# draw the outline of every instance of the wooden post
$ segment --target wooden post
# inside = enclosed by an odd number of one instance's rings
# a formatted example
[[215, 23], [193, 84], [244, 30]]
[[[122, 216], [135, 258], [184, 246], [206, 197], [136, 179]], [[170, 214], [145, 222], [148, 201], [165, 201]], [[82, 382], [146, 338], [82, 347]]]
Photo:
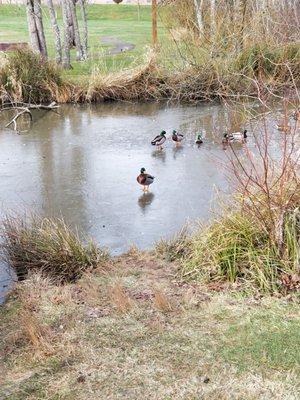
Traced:
[[153, 47], [156, 47], [158, 41], [157, 26], [157, 0], [152, 0], [152, 39]]

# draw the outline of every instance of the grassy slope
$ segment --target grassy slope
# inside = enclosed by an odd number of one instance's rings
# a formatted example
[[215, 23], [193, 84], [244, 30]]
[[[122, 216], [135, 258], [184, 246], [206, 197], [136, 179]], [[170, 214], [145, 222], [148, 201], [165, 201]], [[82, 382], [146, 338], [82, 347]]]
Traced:
[[[73, 61], [72, 63], [73, 69], [65, 74], [78, 78], [83, 78], [92, 71], [93, 66], [98, 65], [103, 69], [117, 70], [125, 66], [127, 66], [143, 53], [146, 45], [150, 45], [151, 41], [151, 8], [146, 6], [141, 7], [140, 20], [138, 18], [137, 7], [128, 5], [114, 5], [88, 5], [89, 42], [91, 58], [89, 62], [81, 63], [74, 60], [75, 54], [74, 50], [72, 55]], [[28, 34], [25, 8], [22, 6], [0, 5], [0, 41], [28, 41]], [[111, 36], [116, 37], [126, 42], [135, 44], [136, 48], [132, 51], [114, 56], [103, 56], [103, 52], [107, 47], [101, 45], [100, 38], [103, 36]], [[46, 37], [50, 56], [54, 57], [54, 49], [53, 36], [50, 24], [48, 12], [44, 8], [44, 20]], [[59, 9], [58, 17], [60, 26], [62, 26], [61, 14]], [[78, 15], [80, 19], [80, 13]]]
[[4, 369], [1, 398], [10, 399], [117, 399], [121, 398], [144, 399], [297, 399], [300, 395], [300, 355], [298, 350], [300, 345], [300, 332], [299, 305], [285, 299], [266, 298], [258, 300], [245, 298], [233, 293], [215, 293], [203, 288], [174, 281], [174, 265], [159, 261], [149, 254], [132, 252], [112, 262], [107, 273], [100, 269], [96, 275], [86, 275], [76, 284], [57, 288], [36, 277], [22, 284], [19, 300], [11, 299], [1, 311], [0, 328], [2, 335], [0, 351], [3, 355]]

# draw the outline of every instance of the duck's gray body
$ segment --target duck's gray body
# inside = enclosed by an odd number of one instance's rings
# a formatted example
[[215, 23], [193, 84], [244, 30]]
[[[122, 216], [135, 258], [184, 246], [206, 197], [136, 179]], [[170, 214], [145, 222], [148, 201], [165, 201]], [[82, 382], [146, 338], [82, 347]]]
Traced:
[[141, 173], [137, 178], [138, 183], [144, 186], [150, 186], [154, 181], [155, 177], [149, 174], [145, 173]]
[[145, 180], [145, 186], [147, 186], [151, 185], [154, 181], [155, 178], [153, 176], [149, 175], [148, 174]]
[[153, 145], [158, 147], [163, 145], [165, 143], [166, 139], [167, 138], [163, 135], [159, 135], [155, 137], [151, 143]]

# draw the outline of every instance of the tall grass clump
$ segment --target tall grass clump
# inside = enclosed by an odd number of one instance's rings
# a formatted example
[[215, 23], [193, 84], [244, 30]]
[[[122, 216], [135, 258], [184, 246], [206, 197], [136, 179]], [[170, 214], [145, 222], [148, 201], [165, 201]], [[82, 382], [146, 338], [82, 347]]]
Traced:
[[84, 271], [95, 268], [102, 262], [107, 261], [108, 255], [104, 250], [100, 250], [91, 240], [84, 246], [78, 236], [77, 232], [72, 232], [62, 219], [58, 219], [42, 218], [34, 216], [30, 221], [17, 217], [8, 217], [3, 221], [1, 252], [4, 259], [16, 272], [17, 276], [22, 279], [31, 271], [37, 272], [38, 271], [50, 277], [56, 282], [72, 282], [78, 279]]
[[62, 79], [60, 68], [53, 62], [44, 59], [39, 55], [29, 50], [19, 49], [8, 54], [0, 67], [0, 101], [7, 102], [45, 103], [58, 99], [59, 90], [65, 85]]
[[[298, 210], [295, 214], [291, 213], [286, 219], [284, 226], [284, 238], [285, 255], [281, 254], [275, 244], [270, 241], [267, 233], [248, 216], [240, 212], [231, 213], [216, 221], [193, 236], [190, 247], [190, 256], [183, 261], [183, 275], [187, 278], [197, 279], [204, 282], [219, 281], [226, 281], [250, 286], [269, 293], [279, 290], [282, 286], [282, 277], [287, 275], [292, 276], [299, 273], [299, 238], [300, 232], [299, 219], [300, 215]], [[296, 218], [297, 224], [293, 222]]]

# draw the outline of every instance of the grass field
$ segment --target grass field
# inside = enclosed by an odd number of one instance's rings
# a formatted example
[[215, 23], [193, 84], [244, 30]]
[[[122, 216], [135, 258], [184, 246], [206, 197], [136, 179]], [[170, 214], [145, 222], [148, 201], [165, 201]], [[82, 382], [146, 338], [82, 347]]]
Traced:
[[0, 312], [2, 366], [0, 398], [13, 400], [22, 399], [135, 399], [212, 399], [233, 400], [275, 399], [297, 400], [300, 395], [300, 325], [299, 304], [291, 299], [270, 297], [260, 298], [247, 298], [237, 292], [228, 290], [219, 293], [211, 289], [174, 280], [176, 265], [167, 263], [148, 253], [141, 253], [134, 251], [110, 262], [105, 269], [101, 268], [94, 274], [85, 274], [77, 283], [58, 287], [35, 275], [20, 286], [17, 299], [12, 298]]
[[[138, 7], [129, 5], [120, 5], [114, 4], [110, 5], [88, 5], [89, 50], [91, 59], [87, 62], [75, 62], [75, 50], [72, 54], [72, 63], [73, 69], [66, 72], [66, 75], [80, 79], [87, 77], [96, 65], [101, 70], [108, 70], [112, 71], [119, 70], [128, 66], [140, 56], [144, 53], [146, 46], [151, 44], [151, 8], [147, 6], [140, 6], [140, 14], [138, 14]], [[4, 5], [0, 5], [0, 41], [29, 41], [28, 33], [25, 6]], [[108, 36], [115, 37], [125, 42], [131, 43], [136, 45], [134, 50], [113, 56], [108, 56], [104, 54], [108, 47], [100, 43], [103, 36]], [[44, 23], [46, 36], [50, 57], [54, 57], [54, 46], [52, 30], [50, 24], [48, 11], [44, 7]], [[60, 10], [58, 10], [58, 18], [60, 27], [62, 27], [62, 20]], [[164, 29], [160, 26], [160, 38], [164, 33]], [[79, 20], [81, 17], [79, 11], [78, 13]]]

